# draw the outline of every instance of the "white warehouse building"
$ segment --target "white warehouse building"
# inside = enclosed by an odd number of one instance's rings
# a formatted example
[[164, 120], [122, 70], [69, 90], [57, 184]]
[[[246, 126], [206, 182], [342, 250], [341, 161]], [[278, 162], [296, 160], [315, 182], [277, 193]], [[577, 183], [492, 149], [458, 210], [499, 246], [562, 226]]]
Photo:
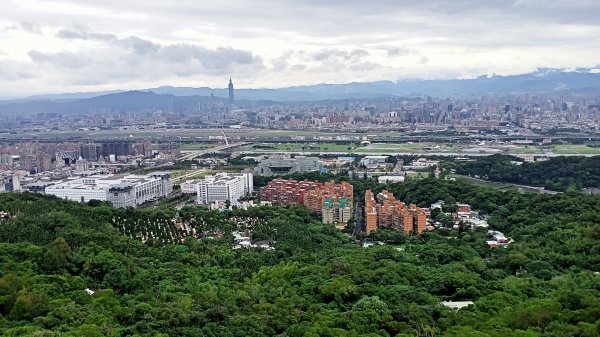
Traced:
[[203, 179], [195, 181], [188, 181], [182, 184], [182, 191], [190, 191], [192, 187], [196, 190], [197, 203], [205, 205], [215, 202], [224, 202], [228, 201], [233, 205], [238, 205], [240, 199], [251, 194], [253, 190], [253, 177], [252, 173], [220, 173]]
[[169, 172], [157, 172], [149, 175], [94, 175], [82, 177], [68, 178], [52, 185], [45, 187], [45, 194], [52, 195], [69, 200], [83, 202], [87, 202], [91, 200], [108, 201], [115, 207], [135, 207], [147, 201], [154, 200], [167, 196], [172, 192], [173, 186]]

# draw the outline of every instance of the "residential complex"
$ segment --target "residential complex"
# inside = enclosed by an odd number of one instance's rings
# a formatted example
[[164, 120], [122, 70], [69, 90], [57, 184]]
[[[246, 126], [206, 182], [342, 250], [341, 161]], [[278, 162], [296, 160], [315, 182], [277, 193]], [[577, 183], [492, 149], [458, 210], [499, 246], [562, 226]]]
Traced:
[[94, 174], [86, 176], [83, 173], [80, 177], [69, 178], [47, 185], [41, 190], [35, 191], [74, 201], [87, 202], [91, 200], [107, 201], [116, 207], [135, 207], [145, 202], [154, 200], [166, 196], [172, 192], [173, 186], [169, 172], [160, 172], [147, 175], [104, 175]]
[[322, 219], [323, 223], [344, 225], [351, 219], [353, 212], [353, 186], [347, 182], [337, 183], [330, 181], [317, 188], [308, 191], [304, 193], [304, 205], [313, 211], [322, 213]]
[[366, 232], [367, 236], [372, 231], [377, 229], [377, 213], [376, 202], [373, 194], [371, 190], [367, 190], [365, 193], [365, 222]]
[[406, 235], [413, 233], [419, 235], [426, 229], [429, 211], [418, 207], [414, 204], [407, 205], [403, 202], [396, 199], [393, 194], [385, 190], [381, 192], [375, 197], [371, 191], [367, 190], [365, 195], [366, 231], [368, 235], [373, 230], [380, 227], [393, 229], [397, 231], [401, 231]]
[[255, 174], [265, 176], [284, 175], [294, 173], [314, 172], [321, 170], [321, 164], [318, 157], [314, 157], [296, 156], [292, 158], [287, 156], [272, 156], [261, 161], [255, 168]]
[[299, 181], [292, 179], [286, 179], [278, 178], [271, 181], [267, 186], [261, 187], [260, 192], [260, 199], [263, 201], [268, 201], [279, 205], [300, 204], [304, 204], [304, 193], [311, 190], [318, 188], [322, 185], [320, 182], [304, 180], [305, 181]]
[[237, 205], [240, 199], [251, 194], [253, 190], [253, 173], [219, 173], [212, 176], [206, 177], [202, 180], [188, 181], [182, 184], [182, 193], [189, 193], [193, 190], [196, 194], [198, 204], [207, 205], [216, 202], [225, 202], [229, 201], [232, 205]]
[[302, 204], [312, 211], [322, 214], [322, 222], [328, 224], [335, 224], [341, 226], [345, 225], [353, 215], [353, 186], [346, 182], [338, 184], [332, 181], [322, 184], [318, 182], [308, 181], [298, 181], [291, 179], [286, 180], [282, 179], [275, 179], [266, 186], [261, 188], [260, 194], [261, 200], [268, 201], [282, 205], [294, 204]]

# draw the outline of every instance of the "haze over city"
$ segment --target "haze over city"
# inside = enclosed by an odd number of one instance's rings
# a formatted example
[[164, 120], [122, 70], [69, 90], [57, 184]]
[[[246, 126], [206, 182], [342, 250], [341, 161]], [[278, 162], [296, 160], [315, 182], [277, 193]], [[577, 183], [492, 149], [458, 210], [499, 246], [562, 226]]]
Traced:
[[4, 3], [0, 16], [0, 97], [19, 97], [37, 94], [82, 91], [143, 89], [163, 85], [223, 88], [229, 75], [235, 78], [237, 88], [266, 88], [325, 83], [346, 83], [356, 81], [471, 78], [483, 75], [528, 73], [540, 68], [555, 68], [598, 73], [600, 23], [597, 19], [600, 5], [597, 1], [552, 1], [530, 0], [506, 1], [313, 1], [228, 1], [224, 2], [190, 1], [68, 1], [10, 0]]

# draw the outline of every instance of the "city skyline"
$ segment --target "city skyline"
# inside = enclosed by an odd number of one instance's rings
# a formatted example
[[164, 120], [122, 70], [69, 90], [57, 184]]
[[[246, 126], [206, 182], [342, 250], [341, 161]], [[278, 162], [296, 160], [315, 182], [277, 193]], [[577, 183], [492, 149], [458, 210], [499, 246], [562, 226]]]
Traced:
[[469, 1], [414, 3], [407, 1], [378, 1], [367, 4], [356, 1], [322, 3], [306, 0], [286, 4], [272, 1], [248, 3], [234, 1], [223, 4], [199, 4], [194, 1], [180, 1], [176, 7], [165, 1], [144, 2], [90, 1], [83, 4], [67, 0], [63, 1], [11, 0], [0, 15], [0, 74], [0, 97], [11, 97], [51, 93], [141, 89], [163, 85], [223, 88], [223, 79], [231, 75], [236, 79], [236, 88], [274, 88], [322, 83], [346, 83], [356, 81], [469, 78], [494, 74], [505, 75], [527, 73], [543, 67], [566, 69], [588, 68], [597, 73], [600, 47], [596, 39], [600, 26], [594, 16], [600, 5], [593, 1], [496, 1], [479, 4]]

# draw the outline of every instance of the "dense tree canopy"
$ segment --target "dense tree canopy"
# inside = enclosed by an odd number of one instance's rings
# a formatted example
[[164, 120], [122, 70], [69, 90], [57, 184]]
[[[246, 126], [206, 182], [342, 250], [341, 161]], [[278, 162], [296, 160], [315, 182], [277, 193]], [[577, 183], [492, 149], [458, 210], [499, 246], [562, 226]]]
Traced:
[[[9, 211], [11, 218], [0, 223], [0, 336], [397, 336], [600, 336], [600, 198], [570, 192], [555, 196], [494, 191], [456, 182], [427, 179], [383, 186], [404, 200], [425, 205], [443, 198], [449, 203], [468, 202], [491, 215], [490, 223], [516, 241], [507, 248], [488, 249], [485, 230], [473, 231], [446, 229], [428, 232], [421, 237], [403, 237], [398, 244], [377, 245], [363, 249], [352, 238], [322, 223], [303, 207], [266, 207], [220, 212], [197, 208], [145, 210], [115, 209], [103, 203], [81, 204], [29, 193], [0, 195], [0, 211]], [[252, 230], [253, 240], [267, 240], [276, 246], [274, 251], [259, 249], [232, 249], [232, 230]], [[438, 302], [472, 300], [476, 305], [457, 311], [440, 306]], [[190, 226], [189, 232], [177, 225], [174, 217]], [[92, 296], [85, 292], [86, 287], [96, 292]]]
[[600, 187], [600, 156], [588, 157], [568, 157], [564, 156], [554, 157], [546, 161], [529, 163], [524, 162], [518, 166], [514, 163], [523, 161], [518, 158], [504, 155], [482, 156], [475, 161], [469, 162], [456, 163], [451, 167], [455, 167], [457, 173], [474, 176], [476, 175], [493, 181], [506, 182], [544, 187], [550, 190], [563, 191], [572, 186], [578, 189], [589, 187]]

